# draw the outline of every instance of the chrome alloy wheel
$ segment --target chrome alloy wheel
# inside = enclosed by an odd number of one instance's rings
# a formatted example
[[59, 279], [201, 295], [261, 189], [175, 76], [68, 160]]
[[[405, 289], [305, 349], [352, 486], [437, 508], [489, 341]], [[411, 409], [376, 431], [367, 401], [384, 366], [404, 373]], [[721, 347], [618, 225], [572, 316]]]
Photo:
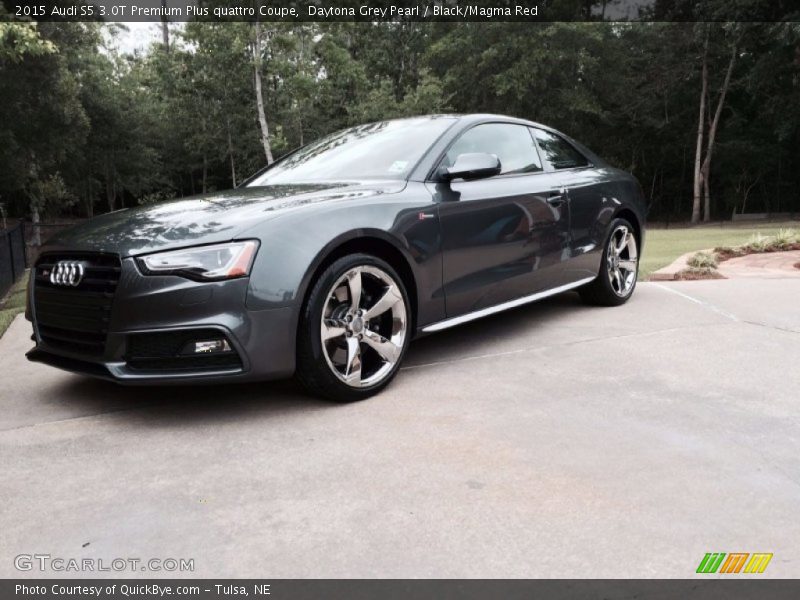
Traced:
[[329, 290], [321, 321], [321, 342], [326, 361], [332, 372], [342, 381], [353, 388], [368, 387], [380, 382], [392, 372], [402, 353], [408, 329], [407, 311], [402, 291], [391, 276], [379, 268], [371, 266], [358, 266], [347, 271]]
[[626, 225], [620, 225], [611, 234], [607, 250], [607, 271], [612, 289], [617, 296], [625, 297], [630, 294], [635, 284], [638, 272], [638, 256], [635, 236]]

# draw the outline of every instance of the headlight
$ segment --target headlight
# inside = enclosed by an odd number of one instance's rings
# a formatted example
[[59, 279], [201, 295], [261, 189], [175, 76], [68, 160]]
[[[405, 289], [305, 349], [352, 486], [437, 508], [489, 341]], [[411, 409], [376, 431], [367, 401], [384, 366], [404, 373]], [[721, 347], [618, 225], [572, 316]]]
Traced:
[[175, 274], [198, 280], [218, 280], [235, 278], [249, 275], [258, 244], [257, 240], [250, 240], [240, 242], [198, 247], [160, 253], [139, 257], [137, 261], [145, 275], [156, 275]]

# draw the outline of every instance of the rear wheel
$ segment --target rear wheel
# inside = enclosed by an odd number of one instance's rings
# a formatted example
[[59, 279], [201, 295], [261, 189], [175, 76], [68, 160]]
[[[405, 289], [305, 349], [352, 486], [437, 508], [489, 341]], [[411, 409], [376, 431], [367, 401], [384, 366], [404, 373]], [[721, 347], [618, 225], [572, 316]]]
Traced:
[[582, 299], [589, 304], [608, 306], [616, 306], [625, 303], [632, 295], [638, 279], [638, 249], [633, 227], [627, 220], [619, 218], [613, 221], [610, 228], [610, 232], [605, 245], [600, 271], [596, 279], [579, 290]]
[[339, 259], [329, 266], [316, 281], [303, 311], [298, 336], [298, 354], [297, 377], [311, 393], [342, 402], [364, 399], [382, 390], [396, 374], [410, 339], [410, 313], [407, 293], [401, 279], [388, 263], [367, 254], [354, 254]]

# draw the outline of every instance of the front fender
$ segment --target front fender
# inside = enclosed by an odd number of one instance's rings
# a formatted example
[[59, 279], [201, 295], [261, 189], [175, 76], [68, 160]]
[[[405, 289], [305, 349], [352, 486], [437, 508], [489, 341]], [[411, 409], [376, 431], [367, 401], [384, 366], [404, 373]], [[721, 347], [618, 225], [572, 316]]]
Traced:
[[441, 255], [438, 217], [434, 219], [420, 218], [420, 212], [438, 214], [429, 194], [426, 199], [384, 198], [372, 205], [341, 206], [305, 213], [301, 211], [285, 215], [252, 228], [245, 237], [258, 237], [262, 243], [252, 270], [246, 303], [249, 310], [261, 310], [294, 306], [298, 312], [315, 273], [324, 260], [340, 246], [354, 240], [369, 238], [390, 244], [401, 255], [412, 273], [417, 289], [418, 316], [425, 322], [430, 318], [439, 318], [445, 307], [441, 290]]

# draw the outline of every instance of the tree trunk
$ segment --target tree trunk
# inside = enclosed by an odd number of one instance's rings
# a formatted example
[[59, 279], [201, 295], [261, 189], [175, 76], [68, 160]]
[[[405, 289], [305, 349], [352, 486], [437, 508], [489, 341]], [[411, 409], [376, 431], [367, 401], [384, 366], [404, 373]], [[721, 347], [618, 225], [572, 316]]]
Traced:
[[37, 199], [32, 199], [30, 204], [32, 227], [32, 231], [31, 244], [37, 247], [41, 246], [40, 216]]
[[[702, 168], [702, 174], [707, 190], [710, 173], [711, 159], [718, 127], [727, 92], [729, 88], [731, 77], [735, 62], [738, 49], [737, 44], [734, 43], [731, 56], [721, 90], [714, 116], [710, 124], [709, 129], [706, 153]], [[704, 221], [710, 221], [710, 198], [706, 192], [705, 204]]]
[[113, 179], [113, 168], [111, 162], [111, 153], [107, 153], [105, 157], [104, 165], [106, 186], [106, 195], [109, 211], [112, 212], [116, 209], [116, 204], [115, 183]]
[[208, 164], [206, 152], [203, 155], [202, 185], [202, 193], [205, 194], [207, 193], [207, 168]]
[[262, 61], [261, 54], [262, 50], [260, 22], [257, 19], [254, 24], [255, 32], [254, 55], [254, 73], [256, 100], [263, 147], [268, 165], [274, 162], [269, 139], [269, 130], [265, 114], [262, 89], [261, 66]]
[[[161, 16], [162, 40], [163, 45], [166, 53], [170, 52], [169, 36], [168, 25], [168, 20], [165, 14]], [[166, 0], [161, 0], [161, 6], [166, 12], [167, 6]]]
[[91, 179], [87, 178], [85, 190], [86, 191], [85, 198], [86, 217], [91, 218], [94, 216], [93, 211], [93, 193]]
[[752, 189], [758, 182], [761, 176], [759, 173], [750, 185], [745, 187], [743, 196], [742, 209], [741, 214], [746, 214], [746, 209], [747, 201], [750, 193]]
[[782, 160], [780, 146], [778, 146], [778, 163], [777, 168], [776, 191], [776, 200], [779, 213], [781, 204], [781, 178]]
[[304, 146], [303, 122], [302, 115], [302, 107], [298, 111], [299, 138], [299, 144], [301, 147]]
[[230, 127], [230, 120], [228, 117], [226, 120], [227, 138], [231, 172], [232, 187], [236, 188], [237, 184], [235, 166], [234, 152]]
[[708, 84], [708, 67], [707, 63], [708, 55], [708, 32], [706, 29], [703, 52], [701, 80], [702, 79], [697, 135], [695, 160], [694, 171], [693, 202], [691, 222], [697, 224], [700, 220], [700, 214], [702, 190], [702, 174], [701, 167], [703, 147], [703, 137], [705, 126], [705, 119], [706, 103]]
[[116, 202], [115, 191], [113, 182], [108, 178], [106, 184], [106, 190], [109, 212], [112, 212], [116, 210]]

